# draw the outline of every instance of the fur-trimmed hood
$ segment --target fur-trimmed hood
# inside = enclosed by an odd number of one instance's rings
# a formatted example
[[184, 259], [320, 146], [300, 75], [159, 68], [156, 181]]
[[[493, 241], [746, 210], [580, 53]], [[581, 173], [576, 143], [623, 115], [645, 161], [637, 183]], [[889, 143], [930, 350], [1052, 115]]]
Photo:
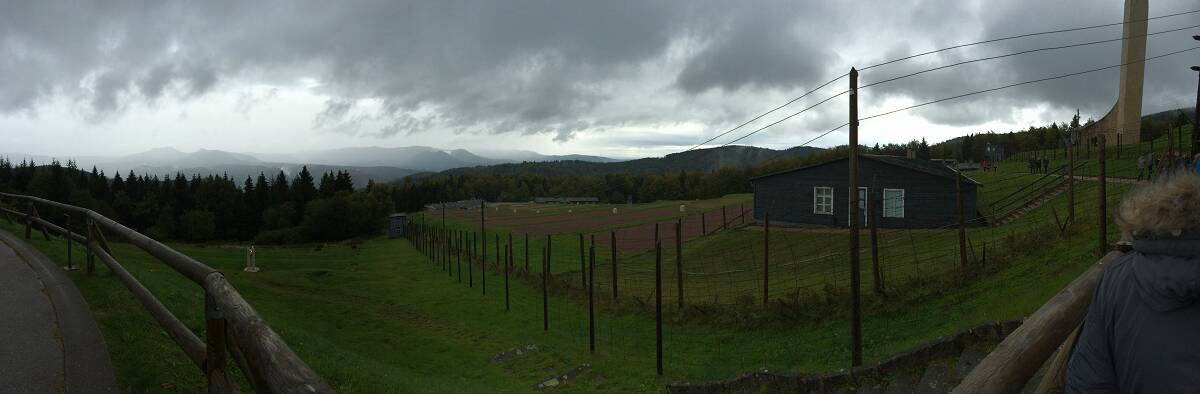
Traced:
[[1176, 171], [1171, 176], [1163, 178], [1153, 183], [1140, 185], [1126, 195], [1116, 213], [1115, 219], [1122, 232], [1122, 239], [1129, 241], [1140, 238], [1170, 236], [1177, 237], [1184, 233], [1200, 232], [1200, 175], [1189, 171]]

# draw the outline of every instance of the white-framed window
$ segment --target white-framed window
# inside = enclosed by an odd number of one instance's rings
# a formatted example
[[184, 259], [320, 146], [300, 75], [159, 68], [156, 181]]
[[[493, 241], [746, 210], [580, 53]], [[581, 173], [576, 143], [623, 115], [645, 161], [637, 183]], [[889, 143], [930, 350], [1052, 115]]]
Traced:
[[882, 216], [889, 218], [901, 218], [905, 217], [904, 205], [905, 189], [885, 189], [883, 191], [883, 209]]
[[814, 197], [813, 214], [832, 215], [833, 213], [833, 207], [834, 191], [832, 187], [814, 187]]

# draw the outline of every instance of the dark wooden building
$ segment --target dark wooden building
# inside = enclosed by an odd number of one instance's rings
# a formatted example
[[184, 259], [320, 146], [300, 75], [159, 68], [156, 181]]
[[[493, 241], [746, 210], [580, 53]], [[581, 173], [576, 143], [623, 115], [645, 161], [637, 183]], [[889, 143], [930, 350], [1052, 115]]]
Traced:
[[[880, 228], [935, 228], [956, 226], [958, 222], [956, 200], [956, 178], [958, 172], [938, 162], [896, 156], [860, 155], [859, 170], [860, 219], [865, 227], [867, 220], [867, 198], [876, 205], [876, 217]], [[751, 178], [754, 192], [754, 216], [760, 222], [768, 212], [772, 224], [820, 227], [849, 227], [848, 158], [844, 157], [812, 165]], [[978, 182], [964, 176], [962, 182], [965, 218], [968, 226], [980, 224], [976, 207]]]

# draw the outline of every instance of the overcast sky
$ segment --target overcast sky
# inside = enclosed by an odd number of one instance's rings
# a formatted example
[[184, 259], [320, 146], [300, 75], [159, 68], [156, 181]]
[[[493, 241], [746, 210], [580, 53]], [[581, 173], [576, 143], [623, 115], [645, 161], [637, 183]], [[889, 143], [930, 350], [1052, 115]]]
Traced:
[[[0, 1], [0, 151], [55, 155], [122, 154], [160, 147], [278, 153], [347, 146], [426, 146], [475, 149], [528, 149], [550, 154], [578, 153], [622, 157], [656, 156], [685, 149], [784, 102], [850, 69], [923, 51], [986, 38], [1121, 21], [1123, 2], [1110, 0], [1020, 1], [645, 1], [245, 1], [18, 1]], [[971, 132], [1000, 131], [1069, 120], [1077, 107], [1087, 117], [1099, 118], [1115, 102], [1118, 72], [1114, 70], [967, 98], [862, 123], [864, 142], [900, 142], [919, 137], [940, 140]], [[862, 90], [860, 108], [863, 116], [963, 92], [1119, 63], [1120, 43], [1108, 43], [961, 66]], [[862, 83], [956, 61], [1039, 47], [1121, 37], [1119, 26], [970, 47], [862, 72]], [[1186, 66], [1200, 63], [1200, 50], [1147, 63], [1144, 113], [1194, 105], [1196, 77]], [[740, 142], [772, 148], [792, 147], [846, 121], [846, 99], [840, 98]], [[1196, 46], [1194, 29], [1148, 37], [1148, 56]], [[746, 132], [847, 88], [844, 80], [748, 127]], [[1155, 0], [1150, 3], [1150, 16], [1200, 9], [1195, 0]], [[1200, 25], [1199, 13], [1151, 21], [1149, 32]], [[813, 143], [818, 147], [845, 144], [846, 133], [834, 133]]]

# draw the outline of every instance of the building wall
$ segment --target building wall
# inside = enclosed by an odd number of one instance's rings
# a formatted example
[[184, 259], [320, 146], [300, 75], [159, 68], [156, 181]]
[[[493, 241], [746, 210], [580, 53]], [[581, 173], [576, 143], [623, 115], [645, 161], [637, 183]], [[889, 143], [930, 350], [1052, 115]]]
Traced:
[[[754, 180], [754, 217], [761, 222], [769, 212], [772, 224], [847, 227], [849, 207], [848, 194], [848, 160], [841, 160], [802, 170]], [[954, 180], [863, 158], [860, 162], [859, 187], [871, 187], [871, 197], [876, 204], [878, 215], [878, 225], [882, 228], [932, 228], [957, 225], [957, 215]], [[905, 189], [905, 218], [882, 218], [882, 192], [884, 188]], [[819, 215], [813, 213], [814, 189], [817, 185], [834, 187], [833, 215]], [[976, 217], [977, 186], [964, 180], [963, 185], [965, 214], [968, 221]]]

